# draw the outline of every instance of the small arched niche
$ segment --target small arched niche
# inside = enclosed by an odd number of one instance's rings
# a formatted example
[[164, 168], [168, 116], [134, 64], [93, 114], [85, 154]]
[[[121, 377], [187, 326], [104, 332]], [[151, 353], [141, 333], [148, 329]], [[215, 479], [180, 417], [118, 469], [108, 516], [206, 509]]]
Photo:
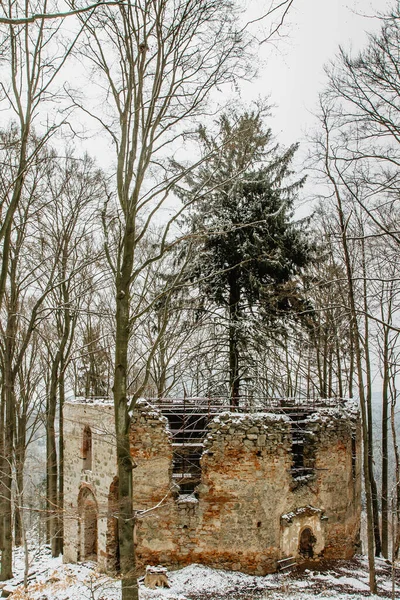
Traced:
[[282, 557], [293, 557], [300, 561], [307, 560], [317, 560], [323, 556], [325, 545], [325, 533], [327, 518], [324, 514], [323, 510], [310, 506], [300, 507], [281, 516], [281, 540], [280, 544]]
[[97, 541], [98, 535], [98, 509], [96, 500], [93, 493], [90, 488], [84, 487], [79, 491], [78, 501], [79, 523], [79, 560], [97, 560], [97, 549], [98, 545]]
[[314, 556], [314, 547], [317, 540], [313, 533], [312, 529], [310, 527], [306, 527], [302, 529], [299, 538], [299, 542], [298, 551], [299, 555], [305, 559], [312, 559]]
[[82, 443], [82, 457], [83, 461], [82, 468], [84, 470], [92, 470], [92, 432], [90, 426], [86, 425], [83, 430]]

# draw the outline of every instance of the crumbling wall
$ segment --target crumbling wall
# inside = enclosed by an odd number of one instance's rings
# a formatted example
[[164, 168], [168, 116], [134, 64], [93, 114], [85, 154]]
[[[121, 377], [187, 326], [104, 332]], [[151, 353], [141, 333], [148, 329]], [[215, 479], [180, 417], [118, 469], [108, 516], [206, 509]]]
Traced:
[[175, 534], [177, 522], [174, 489], [172, 481], [172, 441], [166, 418], [144, 401], [138, 401], [136, 407], [131, 428], [131, 453], [135, 466], [133, 470], [133, 506], [135, 510], [144, 511], [157, 508], [139, 518], [136, 527], [137, 562], [140, 569], [148, 564], [174, 564], [173, 555], [176, 549]]
[[[227, 412], [219, 415], [210, 424], [201, 460], [201, 482], [192, 495], [181, 495], [172, 473], [174, 441], [169, 430], [167, 419], [145, 401], [139, 401], [135, 410], [131, 431], [131, 453], [135, 466], [133, 470], [133, 503], [138, 515], [135, 536], [139, 573], [149, 564], [162, 564], [174, 568], [195, 563], [259, 574], [276, 571], [282, 558], [293, 556], [297, 559], [342, 558], [352, 556], [357, 546], [360, 522], [360, 434], [357, 412], [346, 407], [339, 409], [322, 409], [317, 413], [300, 415], [303, 429], [304, 477], [298, 468], [299, 458], [293, 459], [293, 445], [299, 441], [299, 434], [293, 435], [293, 420], [288, 415], [268, 413], [244, 414]], [[82, 534], [79, 527], [78, 495], [83, 486], [89, 486], [98, 506], [98, 559], [100, 567], [114, 569], [117, 564], [116, 466], [113, 405], [95, 405], [74, 403], [65, 407], [66, 446], [65, 453], [65, 561], [79, 560], [78, 548], [82, 546]], [[82, 436], [85, 425], [90, 425], [92, 436], [92, 472], [82, 470]], [[357, 460], [351, 459], [355, 448]]]
[[[313, 472], [302, 477], [293, 477], [292, 493], [288, 498], [288, 510], [295, 518], [288, 520], [284, 517], [281, 521], [282, 533], [282, 552], [285, 556], [292, 555], [299, 559], [305, 558], [300, 551], [300, 538], [302, 530], [310, 527], [316, 540], [314, 545], [313, 558], [323, 557], [328, 558], [349, 558], [357, 551], [359, 543], [361, 501], [360, 452], [360, 429], [358, 411], [352, 403], [348, 402], [344, 407], [332, 408], [322, 408], [313, 414], [304, 416], [302, 427], [304, 432], [304, 449], [307, 454], [308, 465], [313, 465]], [[320, 513], [320, 517], [314, 514], [311, 523], [311, 513], [305, 509], [309, 507], [316, 508]], [[353, 462], [353, 451], [356, 457]]]
[[[113, 403], [92, 403], [79, 401], [64, 404], [64, 562], [75, 562], [84, 559], [87, 553], [94, 555], [96, 550], [99, 568], [107, 570], [107, 532], [109, 488], [116, 473], [116, 460]], [[86, 452], [84, 428], [89, 426], [91, 433], [91, 470], [85, 468], [88, 464]], [[96, 522], [86, 516], [87, 510], [82, 508], [82, 497], [91, 497], [92, 512], [96, 504]], [[91, 552], [86, 548], [91, 532], [84, 529], [95, 529], [96, 540], [92, 541]]]
[[[158, 508], [140, 519], [137, 530], [138, 565], [161, 563], [177, 567], [196, 562], [222, 568], [261, 574], [276, 571], [279, 559], [294, 555], [298, 560], [318, 557], [343, 558], [353, 555], [357, 545], [360, 520], [360, 497], [359, 458], [356, 465], [356, 475], [353, 479], [352, 436], [356, 430], [357, 452], [359, 457], [359, 433], [356, 414], [349, 414], [343, 409], [323, 411], [303, 418], [305, 464], [308, 469], [303, 477], [293, 470], [292, 438], [293, 424], [288, 416], [262, 413], [248, 414], [224, 413], [213, 419], [204, 443], [201, 480], [195, 495], [180, 496], [171, 478], [172, 442], [166, 420], [154, 409], [142, 403], [132, 431], [132, 455], [138, 466], [134, 471], [134, 505], [147, 510], [159, 504]], [[313, 541], [311, 554], [301, 552], [301, 541], [307, 533]]]
[[[317, 490], [316, 505], [324, 509], [328, 519], [326, 527], [326, 542], [324, 552], [324, 558], [351, 558], [359, 547], [359, 536], [361, 512], [361, 434], [358, 413], [352, 404], [348, 403], [346, 409], [326, 409], [315, 415], [313, 424], [316, 440], [316, 459], [315, 463], [317, 476], [316, 484]], [[352, 459], [353, 453], [352, 437], [355, 438], [356, 461], [354, 467]]]
[[286, 416], [269, 414], [240, 415], [227, 413], [216, 418], [211, 425], [211, 430], [206, 440], [206, 450], [202, 459], [202, 481], [199, 492], [199, 535], [198, 562], [241, 571], [261, 574], [276, 570], [276, 561], [280, 558], [279, 541], [279, 517], [286, 508], [287, 497], [290, 492], [291, 441], [289, 420]]
[[137, 552], [139, 565], [159, 562], [177, 567], [195, 562], [231, 569], [257, 573], [264, 573], [275, 570], [279, 554], [280, 526], [279, 517], [286, 507], [286, 497], [290, 489], [291, 444], [289, 419], [281, 415], [239, 415], [228, 413], [219, 416], [212, 422], [201, 461], [202, 469], [201, 483], [197, 490], [197, 496], [181, 497], [171, 480], [172, 441], [163, 425], [162, 419], [152, 408], [147, 415], [145, 406], [142, 406], [132, 429], [132, 455], [138, 466], [134, 470], [134, 507], [149, 509], [162, 501], [162, 505], [139, 521], [137, 531]]

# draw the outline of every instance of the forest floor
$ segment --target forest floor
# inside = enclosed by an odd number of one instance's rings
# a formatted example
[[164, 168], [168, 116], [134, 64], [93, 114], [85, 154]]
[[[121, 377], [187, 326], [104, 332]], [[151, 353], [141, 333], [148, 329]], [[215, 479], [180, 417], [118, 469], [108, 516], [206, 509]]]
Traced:
[[[395, 570], [395, 590], [392, 594], [392, 573], [391, 566], [381, 559], [377, 559], [378, 595], [374, 596], [369, 595], [367, 562], [364, 556], [348, 561], [323, 562], [299, 566], [289, 573], [274, 574], [263, 577], [245, 575], [240, 573], [215, 570], [198, 565], [193, 565], [168, 574], [170, 589], [149, 590], [140, 581], [140, 600], [286, 600], [290, 598], [301, 600], [327, 599], [354, 600], [366, 597], [375, 599], [382, 598], [400, 598], [400, 565]], [[34, 554], [31, 562], [28, 588], [24, 592], [23, 579], [23, 554], [18, 549], [15, 554], [14, 565], [15, 578], [3, 584], [3, 596], [13, 600], [120, 600], [120, 582], [96, 571], [95, 563], [63, 564], [61, 558], [51, 559], [48, 547], [40, 551]]]

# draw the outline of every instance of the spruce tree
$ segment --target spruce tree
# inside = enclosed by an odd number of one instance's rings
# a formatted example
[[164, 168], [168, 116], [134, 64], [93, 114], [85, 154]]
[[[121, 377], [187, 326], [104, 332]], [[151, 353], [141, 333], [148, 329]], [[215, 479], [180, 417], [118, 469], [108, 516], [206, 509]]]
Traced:
[[307, 263], [310, 257], [311, 246], [303, 229], [293, 221], [293, 202], [305, 178], [293, 179], [291, 163], [298, 146], [294, 144], [283, 152], [274, 142], [270, 129], [265, 129], [261, 113], [246, 113], [239, 116], [221, 117], [219, 132], [215, 138], [210, 138], [204, 129], [200, 132], [205, 151], [213, 155], [203, 166], [196, 179], [191, 180], [190, 194], [199, 194], [203, 198], [196, 202], [192, 217], [192, 227], [201, 240], [193, 271], [198, 281], [201, 293], [218, 306], [227, 309], [229, 349], [229, 390], [232, 406], [239, 406], [241, 369], [244, 365], [243, 349], [246, 345], [245, 324], [250, 312], [259, 319], [271, 321], [290, 311], [293, 305], [293, 286], [287, 285]]

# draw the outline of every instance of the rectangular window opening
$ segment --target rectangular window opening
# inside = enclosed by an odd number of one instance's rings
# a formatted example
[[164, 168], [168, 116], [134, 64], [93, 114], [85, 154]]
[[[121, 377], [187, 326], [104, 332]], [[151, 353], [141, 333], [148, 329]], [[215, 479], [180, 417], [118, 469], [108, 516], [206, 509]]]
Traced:
[[291, 422], [292, 446], [292, 460], [291, 473], [294, 481], [298, 484], [305, 483], [311, 479], [315, 473], [314, 462], [314, 449], [310, 439], [309, 433], [306, 429], [306, 415], [299, 413], [290, 414]]
[[354, 481], [356, 478], [356, 471], [357, 455], [356, 436], [355, 432], [353, 432], [351, 438], [351, 443], [352, 463], [352, 475]]

